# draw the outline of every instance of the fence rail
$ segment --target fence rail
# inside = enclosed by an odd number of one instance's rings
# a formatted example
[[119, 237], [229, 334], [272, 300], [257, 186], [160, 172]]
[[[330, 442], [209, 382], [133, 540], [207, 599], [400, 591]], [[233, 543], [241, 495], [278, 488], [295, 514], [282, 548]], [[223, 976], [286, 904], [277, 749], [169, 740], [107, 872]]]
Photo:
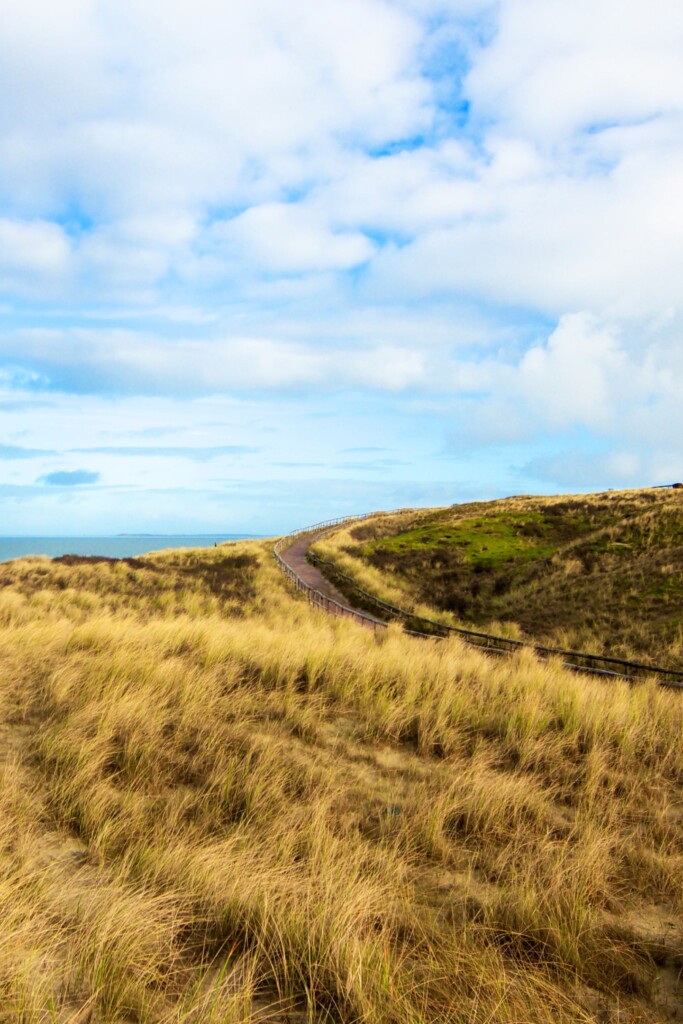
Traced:
[[[416, 614], [384, 601], [362, 587], [350, 576], [344, 573], [334, 564], [308, 551], [307, 558], [313, 565], [326, 569], [333, 581], [341, 580], [357, 594], [365, 604], [369, 604], [391, 619], [403, 621], [405, 631], [412, 635], [424, 638], [442, 639], [449, 635], [457, 635], [470, 645], [498, 655], [510, 654], [523, 648], [529, 648], [543, 659], [559, 658], [565, 668], [590, 674], [633, 680], [649, 676], [656, 677], [659, 685], [683, 690], [683, 671], [607, 656], [534, 644], [442, 623]], [[377, 511], [360, 515], [340, 517], [298, 530], [280, 539], [274, 546], [274, 555], [282, 571], [298, 590], [306, 594], [312, 604], [339, 617], [349, 618], [374, 629], [387, 629], [388, 622], [328, 597], [305, 582], [280, 554], [299, 537], [307, 534], [319, 536], [337, 526], [358, 522], [382, 514]]]
[[290, 533], [276, 542], [273, 550], [274, 556], [281, 570], [298, 591], [306, 594], [310, 603], [338, 617], [349, 618], [376, 630], [388, 628], [386, 622], [337, 601], [312, 587], [301, 578], [282, 556], [281, 552], [291, 545], [296, 539], [304, 535], [320, 535], [333, 527], [373, 517], [381, 513], [372, 512], [359, 515], [334, 518]]

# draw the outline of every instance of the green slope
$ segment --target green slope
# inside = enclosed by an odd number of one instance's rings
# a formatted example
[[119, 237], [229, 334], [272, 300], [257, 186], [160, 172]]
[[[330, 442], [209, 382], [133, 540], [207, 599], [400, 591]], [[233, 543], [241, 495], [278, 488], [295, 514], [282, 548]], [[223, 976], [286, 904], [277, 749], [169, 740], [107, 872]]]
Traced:
[[683, 660], [683, 490], [655, 489], [553, 498], [521, 497], [415, 513], [413, 517], [386, 517], [360, 525], [350, 532], [355, 542], [344, 550], [378, 569], [411, 599], [455, 615], [461, 623], [494, 628], [496, 623], [516, 623], [523, 637], [631, 656], [635, 655], [674, 664]]

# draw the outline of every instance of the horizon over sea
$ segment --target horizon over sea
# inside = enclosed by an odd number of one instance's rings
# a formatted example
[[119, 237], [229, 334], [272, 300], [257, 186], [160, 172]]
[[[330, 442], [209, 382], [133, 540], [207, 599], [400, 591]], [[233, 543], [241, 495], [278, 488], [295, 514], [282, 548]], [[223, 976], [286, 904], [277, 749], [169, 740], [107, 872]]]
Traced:
[[117, 558], [132, 557], [155, 551], [185, 547], [210, 547], [224, 542], [253, 539], [260, 539], [259, 535], [249, 534], [205, 534], [122, 534], [110, 536], [40, 537], [0, 537], [0, 562], [33, 555], [42, 555], [53, 558], [68, 554]]

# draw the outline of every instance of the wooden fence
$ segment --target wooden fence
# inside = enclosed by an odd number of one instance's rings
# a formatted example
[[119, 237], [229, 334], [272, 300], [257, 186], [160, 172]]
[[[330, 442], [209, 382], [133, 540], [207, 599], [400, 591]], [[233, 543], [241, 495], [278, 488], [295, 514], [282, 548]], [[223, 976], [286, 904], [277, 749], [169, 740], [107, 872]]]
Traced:
[[382, 513], [372, 512], [361, 515], [333, 519], [299, 530], [280, 539], [274, 547], [274, 555], [282, 571], [298, 590], [306, 595], [312, 604], [338, 617], [349, 618], [375, 630], [387, 628], [387, 619], [403, 622], [405, 631], [417, 637], [439, 639], [455, 634], [472, 646], [484, 649], [488, 654], [501, 655], [510, 654], [527, 646], [543, 659], [558, 658], [567, 669], [590, 674], [633, 680], [654, 676], [660, 685], [683, 690], [683, 671], [601, 655], [574, 651], [534, 644], [445, 624], [413, 613], [384, 601], [363, 588], [351, 577], [339, 570], [336, 565], [309, 552], [306, 557], [313, 565], [318, 566], [331, 582], [340, 581], [360, 599], [361, 603], [377, 609], [383, 619], [328, 597], [305, 582], [281, 555], [301, 535], [319, 536], [338, 526], [374, 517]]

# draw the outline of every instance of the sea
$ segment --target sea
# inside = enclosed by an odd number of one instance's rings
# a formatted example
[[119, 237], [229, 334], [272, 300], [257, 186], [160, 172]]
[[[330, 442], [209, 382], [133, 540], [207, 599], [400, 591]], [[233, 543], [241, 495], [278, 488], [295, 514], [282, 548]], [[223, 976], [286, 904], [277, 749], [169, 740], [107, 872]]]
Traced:
[[42, 555], [56, 557], [69, 554], [118, 558], [131, 557], [155, 551], [178, 548], [210, 547], [229, 541], [256, 539], [253, 535], [232, 534], [170, 535], [155, 535], [151, 534], [127, 535], [96, 537], [0, 537], [0, 562], [32, 555]]

